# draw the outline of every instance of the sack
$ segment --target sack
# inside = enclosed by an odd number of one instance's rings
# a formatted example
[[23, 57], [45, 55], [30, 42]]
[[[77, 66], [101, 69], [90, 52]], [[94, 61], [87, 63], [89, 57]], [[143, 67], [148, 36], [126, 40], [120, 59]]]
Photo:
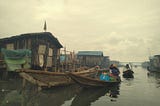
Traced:
[[114, 77], [110, 77], [110, 81], [116, 81], [116, 78]]

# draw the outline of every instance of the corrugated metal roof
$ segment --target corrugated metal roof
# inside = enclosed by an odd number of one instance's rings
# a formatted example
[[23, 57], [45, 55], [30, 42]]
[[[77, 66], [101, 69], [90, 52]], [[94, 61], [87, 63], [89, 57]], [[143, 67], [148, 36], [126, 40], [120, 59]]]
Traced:
[[103, 52], [101, 51], [79, 51], [77, 55], [80, 56], [103, 56]]

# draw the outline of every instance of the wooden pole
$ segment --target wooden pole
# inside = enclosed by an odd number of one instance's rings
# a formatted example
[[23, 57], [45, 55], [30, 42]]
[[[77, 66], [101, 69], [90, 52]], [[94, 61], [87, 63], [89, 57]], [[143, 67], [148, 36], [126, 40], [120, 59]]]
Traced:
[[8, 71], [6, 70], [3, 71], [2, 79], [7, 80], [8, 78]]
[[23, 89], [25, 89], [26, 81], [23, 77], [22, 88]]
[[65, 72], [67, 68], [67, 64], [66, 55], [67, 57], [66, 52], [66, 47], [64, 47], [65, 59]]

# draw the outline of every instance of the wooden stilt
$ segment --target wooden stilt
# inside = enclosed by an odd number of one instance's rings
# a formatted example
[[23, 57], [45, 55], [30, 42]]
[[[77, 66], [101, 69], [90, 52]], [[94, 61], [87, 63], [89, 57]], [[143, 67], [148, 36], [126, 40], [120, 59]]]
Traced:
[[42, 90], [41, 86], [38, 86], [38, 91], [41, 91]]
[[3, 72], [2, 79], [7, 80], [8, 78], [8, 71], [6, 70], [4, 71]]
[[22, 88], [25, 89], [26, 83], [26, 81], [23, 77]]

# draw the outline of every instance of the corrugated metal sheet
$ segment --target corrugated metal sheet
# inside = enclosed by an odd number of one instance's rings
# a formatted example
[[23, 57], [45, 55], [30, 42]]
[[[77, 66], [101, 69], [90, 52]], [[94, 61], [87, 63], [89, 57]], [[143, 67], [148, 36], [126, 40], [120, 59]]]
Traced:
[[80, 56], [103, 56], [103, 52], [101, 51], [79, 51], [77, 55]]

